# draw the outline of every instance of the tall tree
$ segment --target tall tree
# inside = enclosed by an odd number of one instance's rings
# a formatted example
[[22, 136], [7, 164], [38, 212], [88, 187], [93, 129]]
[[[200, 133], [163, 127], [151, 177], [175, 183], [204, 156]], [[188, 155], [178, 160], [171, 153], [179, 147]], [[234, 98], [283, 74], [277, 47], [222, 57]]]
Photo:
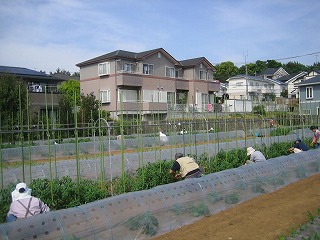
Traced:
[[[18, 123], [18, 116], [21, 109], [22, 113], [27, 107], [27, 87], [23, 80], [11, 74], [0, 74], [0, 106], [1, 122], [1, 126], [6, 125], [13, 125]], [[25, 112], [24, 115], [25, 117]]]
[[280, 62], [275, 61], [277, 60], [267, 60], [267, 67], [270, 68], [278, 68], [282, 67], [282, 63]]
[[229, 61], [228, 61], [226, 62], [222, 62], [222, 63], [215, 66], [216, 70], [215, 75], [215, 79], [219, 80], [222, 82], [224, 82], [229, 78], [238, 74], [238, 67], [234, 65], [235, 64]]
[[254, 63], [249, 63], [249, 64], [241, 66], [239, 69], [239, 73], [242, 74], [246, 74], [246, 66], [247, 68], [247, 74], [253, 76], [255, 76], [257, 72], [256, 69], [256, 64]]
[[298, 62], [290, 62], [292, 61], [289, 62], [285, 64], [283, 64], [283, 68], [290, 74], [300, 73], [301, 72], [306, 71], [309, 69], [306, 66]]
[[258, 75], [267, 69], [267, 62], [265, 61], [257, 60], [256, 63], [256, 69], [257, 75]]
[[79, 109], [74, 109], [74, 105], [78, 108], [79, 105], [80, 107], [80, 82], [75, 80], [71, 80], [61, 83], [58, 87], [58, 89], [61, 94], [59, 100], [60, 122], [64, 124], [70, 124], [74, 123], [74, 119], [73, 117], [74, 111]]

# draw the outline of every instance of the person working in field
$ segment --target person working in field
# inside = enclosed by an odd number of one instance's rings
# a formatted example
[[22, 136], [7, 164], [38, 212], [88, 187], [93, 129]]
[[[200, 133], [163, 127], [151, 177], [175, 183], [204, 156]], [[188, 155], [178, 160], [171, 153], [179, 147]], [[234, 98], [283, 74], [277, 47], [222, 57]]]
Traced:
[[25, 183], [18, 183], [16, 186], [15, 190], [11, 193], [12, 201], [9, 212], [8, 213], [6, 218], [7, 222], [12, 222], [18, 219], [21, 219], [26, 218], [50, 211], [50, 208], [45, 204], [38, 198], [31, 196], [31, 189], [29, 189]]
[[192, 157], [185, 156], [184, 157], [182, 153], [177, 153], [175, 156], [175, 160], [173, 165], [169, 171], [170, 174], [175, 175], [173, 176], [177, 179], [181, 178], [181, 177], [186, 179], [189, 178], [196, 178], [201, 177], [202, 172], [201, 171], [199, 166]]
[[314, 134], [313, 139], [311, 143], [312, 146], [315, 146], [315, 148], [320, 148], [320, 131], [318, 130], [316, 126], [311, 126], [310, 129], [313, 133]]
[[300, 138], [297, 138], [294, 143], [294, 146], [289, 149], [289, 152], [294, 153], [298, 153], [303, 151], [307, 151], [309, 150], [308, 146], [304, 143], [302, 141]]
[[266, 161], [266, 159], [262, 152], [258, 151], [251, 147], [248, 147], [247, 150], [247, 156], [250, 156], [250, 160], [248, 160], [247, 159], [246, 164], [256, 163], [259, 162]]

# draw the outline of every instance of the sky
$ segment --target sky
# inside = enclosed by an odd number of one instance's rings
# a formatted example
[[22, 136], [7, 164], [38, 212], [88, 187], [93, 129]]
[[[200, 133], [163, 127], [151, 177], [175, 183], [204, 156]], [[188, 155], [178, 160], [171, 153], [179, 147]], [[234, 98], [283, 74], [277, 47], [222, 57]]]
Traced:
[[158, 0], [0, 0], [0, 65], [4, 66], [23, 67], [38, 71], [55, 72], [57, 68], [71, 72], [79, 72], [78, 63], [118, 50], [137, 52], [146, 51], [162, 47], [177, 60], [205, 57], [214, 65], [227, 61], [232, 61], [238, 68], [245, 63], [273, 59], [283, 63], [293, 61], [308, 65], [320, 61], [320, 33], [319, 29], [320, 17], [320, 0]]

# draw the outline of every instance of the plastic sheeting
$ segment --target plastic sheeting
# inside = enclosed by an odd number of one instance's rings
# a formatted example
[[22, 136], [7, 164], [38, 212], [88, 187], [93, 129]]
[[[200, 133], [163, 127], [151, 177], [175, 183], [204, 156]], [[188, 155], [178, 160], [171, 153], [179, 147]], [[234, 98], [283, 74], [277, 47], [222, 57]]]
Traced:
[[[194, 140], [202, 142], [203, 144], [188, 145], [186, 140], [185, 147], [173, 148], [167, 148], [147, 151], [146, 148], [139, 152], [137, 146], [139, 139], [126, 139], [125, 144], [127, 149], [131, 146], [136, 152], [130, 151], [124, 154], [124, 167], [126, 171], [133, 172], [139, 168], [142, 162], [147, 163], [152, 163], [161, 160], [173, 160], [175, 153], [180, 152], [199, 156], [204, 153], [207, 153], [209, 157], [213, 156], [218, 153], [221, 149], [228, 151], [235, 148], [244, 148], [248, 146], [260, 146], [264, 145], [268, 146], [275, 142], [294, 141], [299, 134], [300, 137], [305, 130], [306, 134], [305, 137], [312, 137], [312, 132], [304, 129], [296, 130], [297, 134], [282, 136], [255, 138], [244, 140], [223, 141], [221, 142], [216, 139], [215, 143], [205, 144], [208, 134], [200, 134], [191, 138], [189, 135], [183, 136], [189, 141]], [[75, 144], [60, 144], [51, 146], [51, 167], [48, 162], [36, 165], [33, 164], [29, 169], [29, 160], [24, 161], [27, 166], [24, 170], [22, 166], [14, 168], [9, 168], [2, 172], [3, 185], [6, 186], [10, 183], [21, 181], [25, 176], [25, 182], [30, 183], [31, 179], [40, 178], [50, 178], [50, 176], [61, 178], [64, 176], [69, 176], [73, 179], [77, 179], [77, 160], [70, 156], [74, 154]], [[121, 175], [122, 171], [122, 163], [121, 154], [109, 156], [101, 156], [99, 149], [99, 142], [79, 143], [80, 154], [83, 158], [79, 159], [80, 173], [80, 178], [99, 179], [102, 166], [107, 180], [111, 180], [115, 176]], [[39, 156], [48, 155], [48, 146], [32, 146], [31, 149], [31, 159], [35, 160]], [[1, 149], [4, 162], [17, 157], [20, 153], [20, 162], [21, 160], [21, 149]], [[158, 139], [150, 138], [143, 139], [143, 144], [158, 144]], [[241, 133], [240, 132], [232, 132], [222, 133], [230, 139]], [[108, 149], [108, 141], [105, 141], [105, 149], [106, 153]], [[175, 140], [173, 136], [169, 138], [169, 143]], [[27, 154], [28, 148], [24, 148], [23, 154]], [[210, 139], [217, 136], [209, 133]], [[184, 137], [179, 135], [179, 136], [180, 140]], [[88, 153], [83, 155], [84, 150]]]
[[214, 214], [259, 195], [271, 192], [296, 181], [320, 173], [320, 149], [278, 157], [264, 162], [245, 165], [235, 169], [231, 169], [207, 175], [200, 178], [183, 180], [175, 183], [159, 186], [149, 190], [129, 193], [108, 198], [77, 207], [68, 209], [50, 212], [14, 222], [0, 225], [0, 239], [24, 240], [29, 239], [110, 239], [114, 240], [135, 239], [149, 239], [153, 236], [162, 234], [187, 224], [193, 223], [204, 216]]

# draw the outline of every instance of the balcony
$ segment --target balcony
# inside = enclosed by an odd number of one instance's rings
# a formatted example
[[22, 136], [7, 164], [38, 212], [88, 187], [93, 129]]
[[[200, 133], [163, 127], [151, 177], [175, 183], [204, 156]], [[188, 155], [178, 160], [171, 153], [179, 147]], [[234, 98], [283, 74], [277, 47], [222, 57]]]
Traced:
[[31, 93], [45, 93], [45, 92], [49, 93], [53, 92], [54, 93], [58, 93], [57, 85], [55, 84], [29, 84], [28, 87], [28, 91]]
[[218, 81], [212, 81], [208, 80], [208, 91], [211, 92], [219, 92], [220, 88], [220, 82]]
[[127, 86], [142, 87], [143, 83], [143, 77], [140, 75], [129, 73], [121, 73], [116, 75], [117, 86]]
[[189, 82], [188, 80], [184, 80], [184, 79], [179, 78], [177, 79], [176, 80], [176, 89], [179, 90], [189, 90]]
[[248, 86], [248, 92], [251, 93], [270, 93], [274, 92], [274, 89], [266, 88], [263, 86]]
[[144, 113], [149, 112], [163, 111], [167, 111], [167, 103], [161, 102], [143, 102], [138, 101], [134, 102], [123, 102], [122, 107], [121, 109], [120, 107], [120, 103], [118, 102], [117, 104], [118, 110], [120, 109], [124, 110], [122, 111], [135, 111], [133, 112], [143, 111]]

